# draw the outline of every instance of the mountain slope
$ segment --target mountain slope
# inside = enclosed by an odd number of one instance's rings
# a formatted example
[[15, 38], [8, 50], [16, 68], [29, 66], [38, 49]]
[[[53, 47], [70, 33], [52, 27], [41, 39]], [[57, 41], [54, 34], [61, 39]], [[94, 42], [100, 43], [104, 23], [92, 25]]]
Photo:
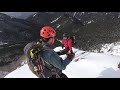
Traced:
[[44, 25], [49, 25], [55, 28], [58, 34], [59, 33], [56, 38], [63, 38], [61, 37], [64, 32], [68, 32], [69, 34], [74, 35], [78, 38], [76, 38], [79, 48], [83, 50], [94, 50], [94, 48], [101, 48], [100, 45], [101, 44], [111, 43], [120, 41], [120, 26], [119, 22], [120, 22], [119, 16], [120, 16], [119, 12], [46, 12], [35, 13], [37, 14], [31, 16], [26, 20], [40, 24], [42, 21]]
[[0, 12], [3, 13], [15, 18], [25, 19], [29, 17], [31, 15], [35, 13], [36, 12]]
[[[120, 61], [120, 56], [116, 56], [107, 54], [94, 53], [90, 52], [86, 52], [83, 54], [80, 53], [85, 52], [74, 48], [74, 52], [77, 51], [76, 54], [77, 58], [76, 56], [71, 63], [67, 66], [65, 70], [63, 70], [63, 74], [64, 73], [70, 78], [120, 78], [120, 71], [117, 66]], [[37, 78], [29, 69], [28, 65], [26, 64], [12, 72], [5, 77], [6, 78]], [[55, 51], [57, 51], [61, 50], [61, 47], [57, 47], [56, 49], [55, 47]], [[65, 57], [66, 59], [66, 55], [65, 55], [60, 56], [64, 59]], [[78, 61], [74, 61], [78, 58], [80, 59]]]
[[19, 58], [23, 53], [23, 49], [26, 44], [27, 43], [36, 39], [39, 37], [39, 29], [41, 25], [42, 24], [37, 25], [33, 23], [26, 20], [14, 18], [12, 18], [9, 16], [5, 14], [1, 13], [0, 14], [0, 66], [4, 66], [10, 64], [8, 63], [12, 63], [12, 61], [17, 61]]

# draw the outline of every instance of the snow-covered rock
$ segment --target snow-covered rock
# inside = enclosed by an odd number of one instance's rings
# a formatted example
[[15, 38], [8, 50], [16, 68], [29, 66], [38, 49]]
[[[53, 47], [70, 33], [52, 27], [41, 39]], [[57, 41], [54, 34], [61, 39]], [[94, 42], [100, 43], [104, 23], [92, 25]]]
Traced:
[[120, 42], [116, 42], [114, 43], [106, 44], [102, 45], [100, 52], [108, 54], [116, 55], [120, 56]]

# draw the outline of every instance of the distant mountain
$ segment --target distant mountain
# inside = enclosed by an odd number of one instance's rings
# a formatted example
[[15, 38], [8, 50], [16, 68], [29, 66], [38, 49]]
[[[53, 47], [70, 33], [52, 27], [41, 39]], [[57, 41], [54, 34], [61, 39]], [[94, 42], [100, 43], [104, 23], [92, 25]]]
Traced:
[[3, 66], [12, 62], [13, 61], [17, 60], [20, 56], [21, 55], [23, 54], [23, 49], [24, 47], [27, 43], [32, 41], [38, 38], [39, 38], [39, 29], [41, 26], [41, 24], [38, 25], [33, 23], [34, 22], [30, 22], [26, 20], [14, 18], [12, 18], [9, 16], [5, 14], [1, 13], [0, 14], [0, 66]]
[[35, 13], [36, 12], [0, 12], [3, 13], [15, 18], [25, 19], [29, 17], [31, 15]]

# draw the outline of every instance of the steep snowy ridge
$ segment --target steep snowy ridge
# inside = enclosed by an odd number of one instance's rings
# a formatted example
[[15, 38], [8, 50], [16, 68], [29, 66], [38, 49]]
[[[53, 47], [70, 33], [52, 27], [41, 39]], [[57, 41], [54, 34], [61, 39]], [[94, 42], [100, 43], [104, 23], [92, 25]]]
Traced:
[[[84, 52], [84, 51], [77, 49], [73, 48], [73, 51], [77, 53], [75, 54], [78, 55], [78, 59], [76, 56], [75, 58], [77, 58], [77, 62], [76, 60], [75, 62], [76, 59], [71, 60], [73, 61], [66, 67], [66, 69], [62, 71], [70, 78], [120, 78], [120, 69], [118, 68], [118, 64], [120, 61], [120, 56], [116, 56], [107, 54], [96, 53], [88, 52], [83, 53], [83, 55], [80, 53]], [[4, 77], [7, 78], [39, 78], [35, 76], [29, 69], [28, 65], [26, 64], [23, 65], [23, 66], [12, 72], [6, 76]], [[55, 47], [55, 51], [58, 51], [62, 49], [61, 47], [57, 47], [56, 49]], [[63, 59], [66, 58], [66, 55], [61, 55], [63, 56], [59, 56], [62, 57]]]

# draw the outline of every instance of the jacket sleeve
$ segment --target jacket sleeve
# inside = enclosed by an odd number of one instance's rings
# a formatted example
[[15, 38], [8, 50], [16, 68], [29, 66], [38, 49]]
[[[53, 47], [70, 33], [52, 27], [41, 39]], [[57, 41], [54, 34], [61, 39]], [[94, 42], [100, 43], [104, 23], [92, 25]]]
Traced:
[[70, 40], [68, 40], [68, 46], [70, 50], [71, 52], [72, 50], [72, 41]]
[[67, 58], [64, 60], [61, 58], [59, 56], [55, 51], [51, 50], [47, 51], [45, 51], [43, 55], [43, 57], [44, 59], [55, 67], [61, 69], [59, 70], [64, 70], [66, 67], [71, 61], [71, 60]]

